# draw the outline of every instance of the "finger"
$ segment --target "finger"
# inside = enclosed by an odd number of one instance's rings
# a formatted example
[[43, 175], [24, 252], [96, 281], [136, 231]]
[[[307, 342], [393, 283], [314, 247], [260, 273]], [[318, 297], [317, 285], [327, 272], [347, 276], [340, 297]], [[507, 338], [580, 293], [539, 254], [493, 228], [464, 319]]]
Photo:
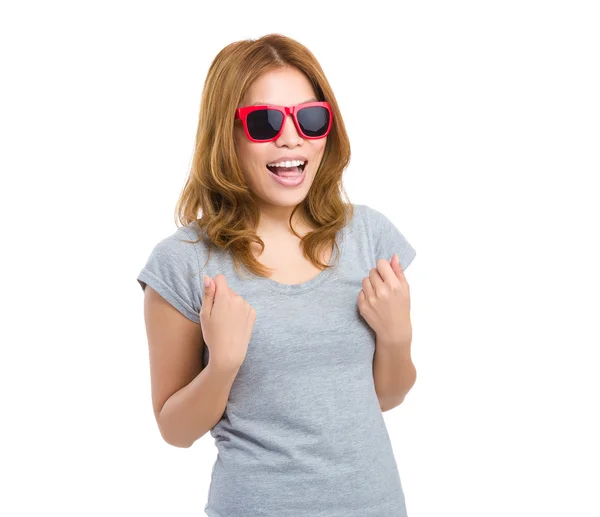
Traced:
[[394, 254], [391, 261], [391, 267], [394, 272], [396, 277], [402, 282], [405, 282], [406, 280], [402, 267], [397, 254]]
[[373, 287], [369, 276], [363, 279], [362, 284], [362, 291], [367, 299], [375, 296], [375, 292]]
[[384, 285], [384, 280], [383, 280], [379, 271], [377, 268], [372, 268], [369, 273], [369, 278], [372, 286], [375, 293], [376, 294], [381, 291]]
[[[203, 283], [204, 287], [203, 296], [203, 301], [200, 312], [204, 312], [210, 315], [213, 307], [215, 290], [215, 283], [213, 279], [207, 275], [203, 273]], [[205, 280], [208, 280], [208, 284], [207, 286]]]
[[[397, 280], [397, 277], [392, 265], [389, 260], [383, 259], [379, 259], [376, 263], [376, 268], [383, 282], [389, 284], [387, 285], [392, 285], [395, 280]], [[377, 288], [377, 286], [374, 287]]]
[[213, 279], [215, 286], [215, 290], [214, 305], [219, 306], [226, 302], [227, 294], [229, 292], [229, 288], [225, 276], [222, 274], [217, 274]]

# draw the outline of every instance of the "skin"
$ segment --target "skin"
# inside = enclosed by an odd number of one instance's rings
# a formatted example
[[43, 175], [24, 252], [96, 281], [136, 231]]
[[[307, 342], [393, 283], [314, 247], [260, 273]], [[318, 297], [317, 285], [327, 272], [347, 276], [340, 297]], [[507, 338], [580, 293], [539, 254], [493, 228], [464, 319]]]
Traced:
[[[304, 139], [298, 132], [291, 116], [288, 114], [283, 132], [277, 140], [263, 143], [253, 142], [246, 137], [240, 120], [235, 121], [234, 134], [235, 142], [246, 181], [257, 199], [260, 213], [257, 234], [269, 238], [288, 238], [293, 235], [288, 222], [293, 208], [304, 200], [311, 186], [325, 150], [327, 137], [319, 139]], [[288, 67], [265, 73], [253, 83], [237, 107], [241, 107], [261, 102], [286, 106], [291, 106], [316, 99], [316, 93], [309, 81], [303, 73], [292, 67]], [[277, 161], [280, 157], [301, 154], [307, 158], [306, 177], [302, 185], [292, 188], [282, 186], [270, 177], [266, 164]], [[302, 211], [300, 208], [294, 216], [293, 225], [301, 236], [312, 228], [305, 223]]]

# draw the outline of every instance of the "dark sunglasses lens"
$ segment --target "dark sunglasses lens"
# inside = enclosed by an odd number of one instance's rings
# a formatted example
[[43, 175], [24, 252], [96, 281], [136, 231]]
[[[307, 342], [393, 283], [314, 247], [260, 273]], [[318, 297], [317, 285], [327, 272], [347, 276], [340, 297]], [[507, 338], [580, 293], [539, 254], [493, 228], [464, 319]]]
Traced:
[[302, 108], [297, 113], [298, 120], [303, 132], [309, 137], [319, 137], [325, 134], [329, 125], [330, 116], [329, 112], [325, 107], [317, 106]]
[[265, 109], [253, 111], [247, 115], [247, 125], [249, 134], [256, 140], [268, 140], [274, 138], [280, 130], [283, 119], [283, 114], [277, 110]]

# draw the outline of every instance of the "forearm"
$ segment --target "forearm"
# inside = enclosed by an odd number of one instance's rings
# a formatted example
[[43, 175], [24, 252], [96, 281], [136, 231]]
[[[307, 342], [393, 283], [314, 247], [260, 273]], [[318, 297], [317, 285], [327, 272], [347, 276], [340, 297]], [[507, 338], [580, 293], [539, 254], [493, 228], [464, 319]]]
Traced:
[[225, 409], [231, 388], [239, 369], [224, 369], [213, 366], [209, 360], [208, 365], [186, 386], [172, 395], [163, 406], [159, 418], [159, 426], [162, 436], [168, 443], [177, 447], [187, 448], [211, 429], [221, 419]]
[[386, 343], [377, 338], [373, 366], [373, 372], [375, 388], [382, 410], [386, 411], [395, 407], [401, 403], [416, 381], [416, 369], [412, 361], [410, 350], [410, 346], [394, 343]]

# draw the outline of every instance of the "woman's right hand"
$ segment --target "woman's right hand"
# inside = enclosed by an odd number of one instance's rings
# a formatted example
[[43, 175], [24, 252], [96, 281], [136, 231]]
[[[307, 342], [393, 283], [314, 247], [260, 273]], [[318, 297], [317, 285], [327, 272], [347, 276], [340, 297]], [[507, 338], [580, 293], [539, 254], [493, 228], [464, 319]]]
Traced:
[[204, 287], [203, 303], [200, 312], [200, 322], [204, 341], [209, 350], [209, 362], [221, 369], [239, 369], [245, 358], [256, 317], [256, 311], [241, 296], [229, 288], [224, 275], [219, 274], [212, 278], [206, 276], [210, 281], [209, 287]]

